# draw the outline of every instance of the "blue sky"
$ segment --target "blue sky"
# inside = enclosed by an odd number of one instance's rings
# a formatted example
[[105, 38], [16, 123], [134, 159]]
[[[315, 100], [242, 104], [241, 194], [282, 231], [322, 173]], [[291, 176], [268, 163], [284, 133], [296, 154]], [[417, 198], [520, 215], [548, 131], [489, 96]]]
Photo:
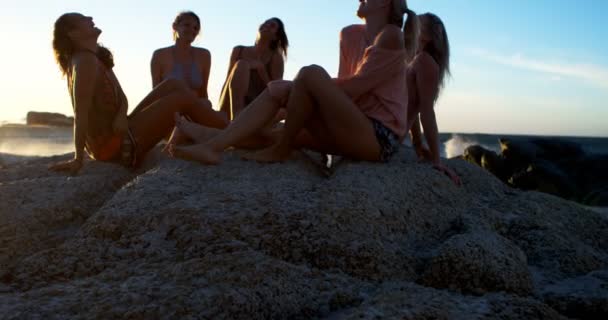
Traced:
[[[470, 0], [409, 0], [410, 6], [418, 12], [435, 12], [445, 21], [451, 43], [453, 75], [436, 108], [440, 130], [444, 132], [469, 132], [608, 136], [608, 42], [608, 26], [604, 16], [608, 9], [608, 1], [596, 0], [573, 1], [525, 0], [498, 1]], [[359, 22], [355, 15], [358, 0], [320, 0], [142, 1], [111, 0], [101, 1], [64, 1], [20, 0], [0, 3], [0, 27], [3, 31], [1, 91], [0, 120], [21, 120], [28, 110], [53, 111], [68, 114], [72, 112], [65, 84], [53, 60], [50, 43], [53, 23], [60, 14], [70, 11], [77, 11], [94, 17], [96, 23], [103, 31], [100, 41], [113, 50], [116, 60], [116, 72], [129, 98], [131, 108], [135, 106], [151, 88], [149, 61], [154, 49], [171, 44], [171, 24], [176, 13], [185, 9], [194, 10], [203, 20], [203, 32], [196, 45], [211, 49], [213, 61], [209, 90], [212, 102], [216, 103], [225, 76], [230, 50], [234, 45], [253, 43], [258, 25], [267, 18], [277, 16], [283, 19], [292, 45], [286, 67], [286, 78], [292, 78], [302, 66], [315, 63], [323, 66], [332, 74], [336, 74], [338, 61], [338, 33], [342, 26]]]

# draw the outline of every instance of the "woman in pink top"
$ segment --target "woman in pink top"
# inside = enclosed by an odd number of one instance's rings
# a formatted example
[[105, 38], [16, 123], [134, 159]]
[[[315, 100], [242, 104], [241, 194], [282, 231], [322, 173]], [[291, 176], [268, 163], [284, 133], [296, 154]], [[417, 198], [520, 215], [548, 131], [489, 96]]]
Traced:
[[[222, 153], [228, 147], [240, 145], [271, 123], [278, 109], [286, 106], [288, 115], [283, 130], [274, 144], [267, 148], [248, 155], [247, 158], [263, 162], [273, 162], [285, 160], [294, 148], [305, 147], [327, 153], [343, 155], [360, 160], [373, 161], [386, 161], [395, 151], [399, 140], [403, 139], [407, 130], [407, 108], [406, 61], [417, 42], [416, 15], [408, 7], [405, 0], [361, 0], [357, 14], [365, 21], [365, 25], [356, 25], [345, 28], [341, 34], [341, 57], [339, 79], [333, 79], [319, 66], [304, 67], [293, 82], [277, 81], [269, 83], [268, 88], [223, 131], [202, 127], [182, 119], [178, 124], [178, 128], [200, 144], [189, 146], [174, 146], [169, 149], [173, 155], [207, 164], [216, 164], [220, 162]], [[408, 19], [402, 32], [405, 13]]]
[[[449, 61], [450, 53], [448, 36], [443, 23], [440, 18], [430, 12], [419, 16], [421, 31], [419, 39], [419, 50], [409, 67], [407, 75], [408, 87], [410, 91], [408, 113], [408, 126], [411, 130], [412, 141], [416, 151], [420, 158], [431, 161], [435, 168], [449, 176], [456, 184], [460, 184], [460, 179], [453, 171], [440, 162], [438, 128], [434, 110], [435, 103], [444, 85], [446, 75], [450, 75]], [[420, 123], [424, 129], [424, 133], [429, 149], [423, 147]]]

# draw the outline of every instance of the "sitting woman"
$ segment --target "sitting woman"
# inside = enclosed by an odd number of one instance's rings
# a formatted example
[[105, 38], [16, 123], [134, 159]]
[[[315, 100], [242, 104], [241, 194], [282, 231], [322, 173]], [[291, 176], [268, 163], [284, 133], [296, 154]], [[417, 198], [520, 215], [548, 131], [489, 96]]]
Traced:
[[282, 79], [284, 70], [284, 61], [286, 57], [289, 44], [283, 22], [278, 18], [271, 18], [263, 23], [259, 28], [257, 38], [254, 46], [238, 46], [233, 49], [230, 59], [227, 77], [220, 98], [220, 108], [230, 119], [234, 119], [237, 115], [259, 95], [263, 92], [270, 81]]
[[[461, 179], [451, 170], [442, 164], [440, 158], [438, 128], [434, 108], [435, 103], [444, 84], [446, 75], [450, 73], [449, 63], [450, 53], [447, 32], [441, 19], [432, 13], [427, 13], [419, 16], [421, 31], [419, 39], [419, 51], [408, 68], [407, 81], [409, 90], [408, 125], [411, 130], [412, 142], [420, 158], [431, 161], [435, 168], [449, 176], [455, 183], [459, 184]], [[422, 126], [429, 149], [423, 147], [420, 123]]]
[[191, 45], [199, 34], [201, 26], [199, 17], [194, 13], [190, 11], [186, 11], [177, 15], [173, 24], [173, 34], [175, 45], [170, 47], [158, 49], [153, 54], [151, 62], [151, 70], [153, 87], [157, 86], [163, 81], [169, 79], [176, 79], [184, 81], [193, 92], [200, 98], [208, 99], [208, 83], [211, 64], [211, 56], [209, 51], [203, 48], [198, 48]]
[[[333, 79], [319, 66], [304, 67], [293, 82], [281, 81], [271, 82], [266, 91], [247, 108], [223, 131], [211, 130], [183, 120], [176, 124], [180, 130], [200, 143], [192, 146], [172, 146], [170, 151], [176, 156], [209, 164], [220, 163], [222, 152], [229, 147], [238, 145], [258, 132], [271, 121], [278, 108], [287, 106], [287, 117], [284, 128], [275, 144], [265, 149], [251, 154], [246, 158], [264, 162], [282, 161], [288, 157], [294, 148], [305, 147], [327, 153], [347, 156], [356, 159], [370, 161], [387, 161], [396, 150], [407, 131], [406, 119], [408, 98], [406, 82], [406, 62], [408, 51], [415, 52], [417, 28], [415, 14], [408, 7], [405, 0], [369, 0], [360, 2], [358, 14], [365, 21], [365, 25], [355, 25], [343, 29], [341, 35], [341, 57], [339, 79]], [[403, 31], [405, 13], [408, 17]]]
[[66, 171], [75, 174], [82, 168], [85, 148], [92, 157], [97, 160], [119, 163], [127, 167], [135, 167], [144, 155], [174, 128], [173, 113], [178, 112], [187, 115], [194, 121], [215, 128], [222, 128], [226, 126], [226, 122], [220, 114], [212, 110], [210, 105], [202, 103], [193, 92], [180, 81], [172, 79], [164, 81], [154, 88], [137, 107], [138, 112], [127, 117], [128, 106], [126, 97], [113, 71], [113, 57], [109, 50], [98, 45], [97, 40], [102, 31], [94, 26], [93, 18], [77, 13], [68, 13], [63, 15], [55, 22], [53, 45], [55, 56], [62, 73], [67, 77], [67, 84], [75, 115], [74, 129], [75, 155], [73, 159], [53, 165], [50, 169], [58, 171]]

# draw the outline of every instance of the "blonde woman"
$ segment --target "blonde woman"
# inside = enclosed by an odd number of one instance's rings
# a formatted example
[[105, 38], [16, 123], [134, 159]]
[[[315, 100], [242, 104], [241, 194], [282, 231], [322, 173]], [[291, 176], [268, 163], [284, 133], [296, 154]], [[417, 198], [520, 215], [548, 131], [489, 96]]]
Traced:
[[208, 99], [208, 83], [211, 64], [211, 56], [209, 51], [204, 48], [193, 47], [192, 44], [200, 33], [201, 27], [201, 23], [199, 18], [194, 12], [188, 11], [184, 11], [177, 15], [172, 25], [174, 37], [175, 45], [169, 47], [156, 50], [153, 54], [151, 62], [151, 70], [153, 87], [157, 86], [163, 81], [169, 79], [175, 79], [183, 81], [199, 98]]
[[[418, 155], [423, 159], [430, 160], [435, 168], [449, 176], [455, 183], [460, 184], [460, 179], [453, 171], [441, 163], [439, 144], [438, 129], [434, 107], [441, 90], [444, 86], [446, 77], [451, 73], [449, 64], [450, 56], [449, 42], [445, 26], [439, 17], [431, 13], [419, 15], [420, 29], [418, 52], [409, 66], [407, 78], [409, 91], [408, 126], [411, 130], [412, 141]], [[428, 149], [423, 146], [420, 124], [424, 130], [424, 136], [428, 145]]]

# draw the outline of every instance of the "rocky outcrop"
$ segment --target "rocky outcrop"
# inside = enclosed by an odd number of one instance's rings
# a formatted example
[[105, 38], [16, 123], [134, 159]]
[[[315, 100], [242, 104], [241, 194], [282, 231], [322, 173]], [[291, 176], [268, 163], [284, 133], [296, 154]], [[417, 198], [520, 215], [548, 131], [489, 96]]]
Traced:
[[284, 164], [263, 165], [239, 160], [236, 154], [230, 152], [221, 166], [209, 167], [165, 158], [136, 174], [110, 164], [88, 162], [79, 177], [67, 177], [46, 171], [46, 165], [62, 157], [40, 159], [0, 169], [0, 317], [10, 319], [27, 318], [206, 318], [223, 319], [279, 318], [528, 319], [558, 319], [583, 316], [601, 309], [604, 293], [597, 287], [577, 287], [572, 279], [589, 276], [600, 281], [603, 270], [608, 270], [608, 220], [602, 214], [546, 194], [514, 190], [481, 169], [461, 160], [446, 161], [462, 178], [464, 186], [456, 187], [446, 176], [417, 161], [414, 153], [403, 149], [388, 165], [343, 161], [327, 179], [306, 158], [298, 157]]
[[608, 155], [586, 154], [580, 145], [565, 140], [545, 138], [535, 138], [533, 139], [500, 139], [501, 153], [499, 154], [477, 145], [467, 148], [463, 155], [463, 159], [480, 166], [493, 174], [505, 183], [517, 188], [525, 190], [535, 190], [555, 195], [587, 205], [594, 206], [608, 206]]
[[31, 111], [27, 113], [26, 120], [26, 125], [36, 125], [55, 126], [68, 127], [73, 126], [74, 117], [68, 117], [62, 114], [57, 113], [41, 112], [37, 112]]
[[454, 236], [441, 245], [438, 251], [425, 271], [422, 278], [422, 283], [431, 287], [446, 288], [474, 294], [483, 294], [490, 292], [504, 291], [522, 295], [526, 295], [532, 293], [532, 281], [525, 254], [516, 246], [508, 240], [493, 233], [479, 232], [459, 235]]

